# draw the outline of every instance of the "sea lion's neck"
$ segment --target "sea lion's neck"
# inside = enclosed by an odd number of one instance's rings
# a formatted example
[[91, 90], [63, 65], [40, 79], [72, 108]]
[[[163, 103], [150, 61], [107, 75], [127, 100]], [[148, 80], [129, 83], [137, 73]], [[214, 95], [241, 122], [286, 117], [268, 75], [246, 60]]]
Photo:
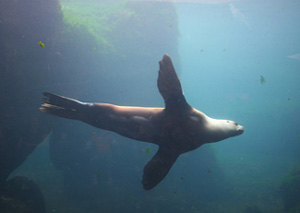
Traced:
[[207, 140], [209, 141], [207, 143], [213, 142], [217, 142], [225, 139], [232, 136], [230, 130], [226, 124], [226, 120], [223, 120], [211, 118], [209, 116], [205, 115], [206, 120], [206, 124], [207, 132], [209, 136]]

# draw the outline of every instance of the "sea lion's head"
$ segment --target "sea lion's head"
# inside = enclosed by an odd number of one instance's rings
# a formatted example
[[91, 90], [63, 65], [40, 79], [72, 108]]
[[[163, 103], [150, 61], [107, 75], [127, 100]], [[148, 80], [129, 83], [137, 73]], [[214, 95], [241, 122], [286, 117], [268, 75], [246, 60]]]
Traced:
[[225, 124], [229, 130], [228, 134], [229, 134], [228, 138], [229, 137], [240, 135], [244, 132], [244, 127], [235, 122], [230, 120], [226, 120], [226, 124]]
[[209, 120], [208, 118], [208, 128], [211, 135], [211, 142], [215, 142], [226, 139], [227, 138], [240, 135], [244, 132], [244, 127], [233, 121], [229, 120], [214, 119], [210, 118]]

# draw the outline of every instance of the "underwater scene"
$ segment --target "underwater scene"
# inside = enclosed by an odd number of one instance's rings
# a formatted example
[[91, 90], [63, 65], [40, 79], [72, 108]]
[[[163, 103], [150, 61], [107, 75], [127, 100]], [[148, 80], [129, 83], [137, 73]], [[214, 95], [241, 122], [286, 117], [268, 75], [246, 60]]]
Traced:
[[0, 213], [108, 213], [129, 212], [158, 213], [162, 212], [187, 213], [300, 213], [300, 1], [288, 0], [57, 0], [0, 0]]

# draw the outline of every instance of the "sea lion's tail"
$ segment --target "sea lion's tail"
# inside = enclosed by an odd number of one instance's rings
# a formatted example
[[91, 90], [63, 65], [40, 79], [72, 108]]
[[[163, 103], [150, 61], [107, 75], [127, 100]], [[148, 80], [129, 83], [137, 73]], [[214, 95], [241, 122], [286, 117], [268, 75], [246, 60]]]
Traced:
[[82, 114], [82, 111], [86, 105], [90, 104], [88, 103], [84, 103], [77, 100], [61, 96], [47, 92], [42, 93], [45, 97], [44, 98], [44, 102], [39, 109], [41, 111], [45, 113], [49, 114], [70, 119], [80, 119], [80, 115]]

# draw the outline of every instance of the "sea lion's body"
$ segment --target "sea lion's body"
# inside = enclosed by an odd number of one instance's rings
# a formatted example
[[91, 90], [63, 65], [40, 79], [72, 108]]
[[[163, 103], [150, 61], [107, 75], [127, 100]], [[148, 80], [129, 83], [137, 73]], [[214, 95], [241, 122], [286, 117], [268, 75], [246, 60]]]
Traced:
[[49, 93], [43, 93], [46, 97], [46, 103], [41, 106], [41, 111], [63, 117], [82, 121], [99, 128], [115, 132], [126, 137], [141, 141], [153, 143], [158, 145], [159, 149], [155, 156], [148, 162], [144, 169], [143, 185], [145, 189], [150, 189], [157, 185], [165, 176], [180, 154], [196, 149], [205, 143], [216, 142], [234, 136], [239, 135], [243, 133], [243, 127], [232, 121], [213, 119], [190, 106], [186, 101], [181, 88], [180, 82], [177, 76], [169, 56], [165, 55], [160, 64], [158, 83], [159, 90], [165, 101], [165, 108], [132, 107], [120, 106], [104, 103], [85, 103]]
[[133, 107], [119, 106], [111, 104], [95, 103], [87, 108], [91, 108], [79, 119], [85, 122], [102, 129], [115, 132], [123, 136], [137, 140], [165, 146], [173, 150], [178, 150], [178, 152], [183, 153], [197, 148], [205, 143], [214, 142], [218, 141], [217, 135], [213, 133], [217, 130], [212, 128], [207, 124], [213, 120], [203, 113], [191, 107], [187, 110], [177, 111], [170, 113], [163, 108], [137, 107]]

